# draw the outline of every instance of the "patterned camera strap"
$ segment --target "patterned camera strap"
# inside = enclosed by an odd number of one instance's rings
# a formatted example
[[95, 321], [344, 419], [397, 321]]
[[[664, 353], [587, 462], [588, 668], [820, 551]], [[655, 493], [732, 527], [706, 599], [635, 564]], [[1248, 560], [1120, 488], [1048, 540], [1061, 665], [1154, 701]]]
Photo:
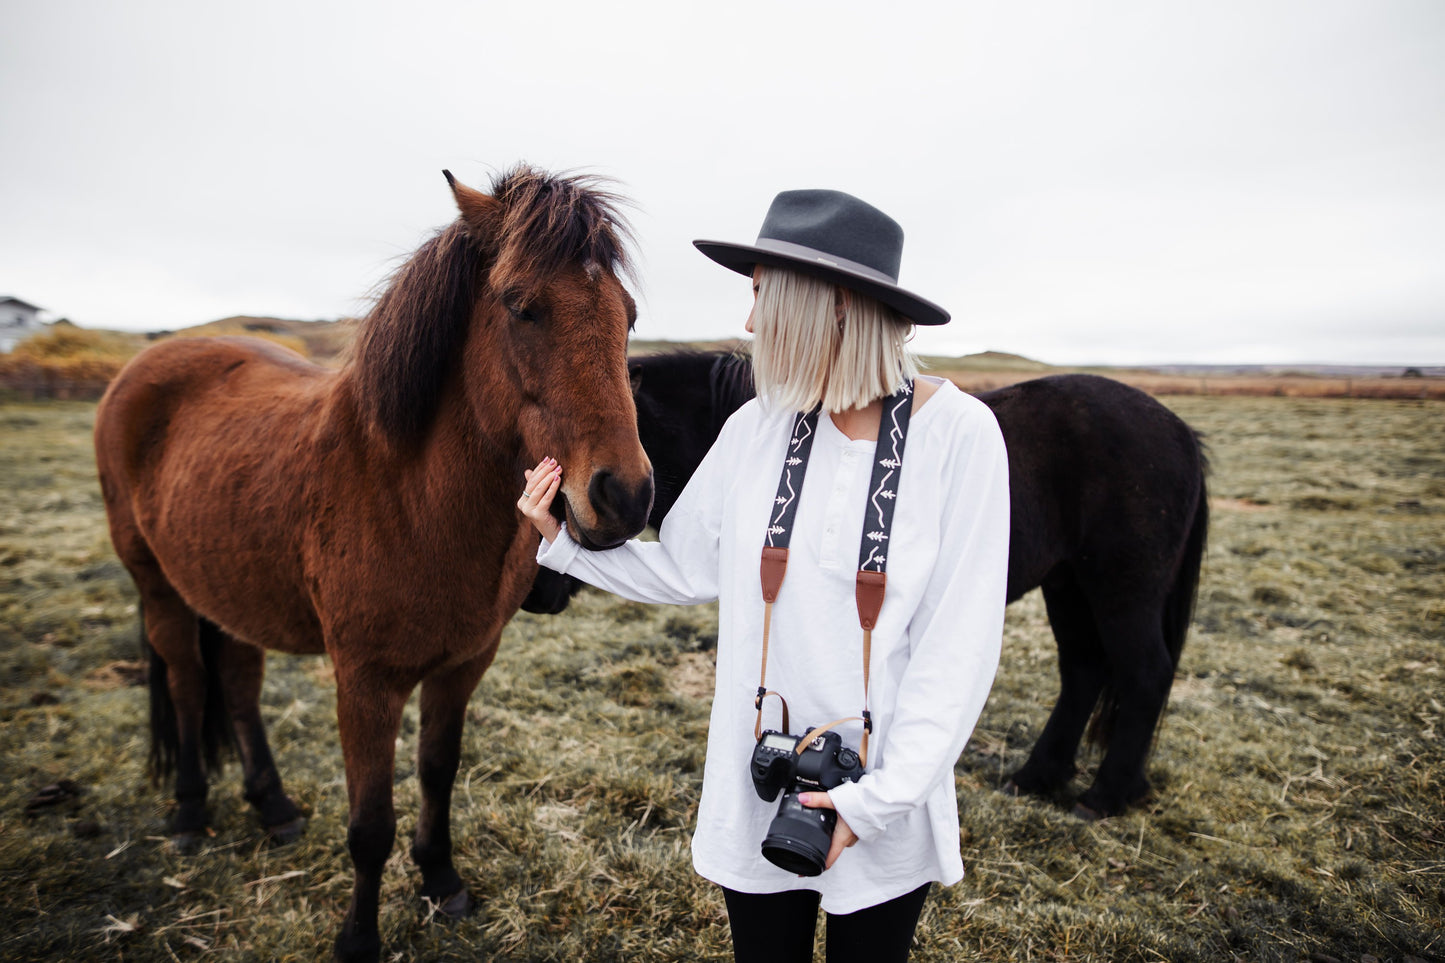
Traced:
[[[876, 626], [885, 594], [887, 554], [913, 397], [913, 381], [905, 381], [896, 393], [884, 399], [870, 482], [859, 554], [859, 567], [855, 582], [855, 598], [863, 634], [863, 666], [864, 706], [861, 716], [840, 719], [808, 731], [798, 744], [799, 755], [818, 734], [855, 719], [864, 722], [859, 758], [866, 769], [868, 744], [872, 723], [868, 702], [872, 630]], [[816, 432], [820, 409], [796, 415], [761, 558], [762, 593], [765, 602], [760, 680], [755, 701], [755, 738], [762, 738], [762, 705], [767, 695], [775, 695], [782, 704], [783, 732], [789, 731], [788, 707], [782, 694], [765, 688], [772, 609], [786, 572], [789, 545], [801, 490]]]

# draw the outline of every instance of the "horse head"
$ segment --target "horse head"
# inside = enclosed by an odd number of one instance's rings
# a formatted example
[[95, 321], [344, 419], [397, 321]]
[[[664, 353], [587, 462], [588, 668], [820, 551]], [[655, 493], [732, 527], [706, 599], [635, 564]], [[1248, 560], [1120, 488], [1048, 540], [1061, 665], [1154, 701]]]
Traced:
[[516, 168], [496, 180], [491, 195], [463, 186], [448, 175], [467, 235], [484, 253], [485, 266], [464, 353], [469, 398], [478, 421], [495, 424], [499, 399], [505, 399], [507, 423], [519, 436], [522, 463], [529, 466], [548, 454], [558, 459], [564, 470], [561, 496], [554, 509], [578, 541], [588, 548], [613, 547], [644, 528], [654, 493], [651, 464], [640, 443], [626, 355], [628, 335], [636, 319], [636, 304], [618, 277], [630, 269], [624, 247], [628, 229], [614, 208], [617, 199], [587, 177], [554, 178], [526, 168]]

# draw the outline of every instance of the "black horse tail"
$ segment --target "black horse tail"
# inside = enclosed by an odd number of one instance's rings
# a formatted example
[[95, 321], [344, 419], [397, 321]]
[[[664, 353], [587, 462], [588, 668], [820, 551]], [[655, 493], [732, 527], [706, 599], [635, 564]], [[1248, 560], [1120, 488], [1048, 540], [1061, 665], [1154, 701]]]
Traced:
[[[217, 772], [222, 767], [222, 749], [234, 747], [234, 735], [231, 727], [221, 679], [220, 658], [223, 636], [218, 626], [204, 619], [199, 619], [199, 648], [205, 672], [205, 698], [201, 735], [201, 747], [207, 771]], [[174, 774], [179, 748], [179, 733], [175, 708], [169, 691], [166, 663], [150, 644], [142, 615], [140, 636], [143, 653], [149, 660], [148, 679], [150, 698], [151, 743], [149, 765], [152, 782], [157, 785]]]
[[[1175, 578], [1165, 597], [1162, 613], [1162, 635], [1170, 661], [1171, 676], [1177, 670], [1193, 615], [1206, 547], [1210, 513], [1207, 488], [1208, 458], [1201, 436], [1195, 431], [1193, 439], [1199, 462], [1198, 497]], [[1111, 684], [1106, 683], [1087, 728], [1087, 740], [1095, 746], [1106, 746], [1112, 735], [1119, 708], [1119, 694]], [[1155, 723], [1155, 733], [1163, 714], [1163, 705]]]
[[1201, 444], [1199, 449], [1200, 471], [1198, 500], [1178, 572], [1165, 601], [1163, 616], [1163, 635], [1171, 660], [1171, 669], [1177, 670], [1183, 647], [1193, 615], [1207, 542], [1210, 513], [1206, 477], [1208, 469], [1207, 457]]

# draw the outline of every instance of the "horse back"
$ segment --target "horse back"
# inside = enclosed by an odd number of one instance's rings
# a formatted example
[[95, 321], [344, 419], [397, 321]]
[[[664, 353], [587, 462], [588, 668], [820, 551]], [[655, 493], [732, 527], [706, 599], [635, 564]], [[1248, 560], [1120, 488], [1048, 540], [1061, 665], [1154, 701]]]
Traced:
[[1205, 458], [1197, 436], [1190, 427], [1150, 395], [1110, 378], [1071, 373], [1032, 380], [978, 395], [995, 413], [1008, 449], [1013, 510], [1011, 555], [1016, 564], [1010, 564], [1010, 600], [1040, 584], [1060, 561], [1085, 559], [1117, 581], [1158, 582], [1161, 571], [1172, 572], [1204, 491]]
[[95, 434], [97, 465], [116, 551], [139, 580], [156, 569], [200, 613], [246, 638], [244, 612], [260, 606], [280, 613], [287, 627], [264, 642], [297, 651], [317, 651], [314, 622], [301, 588], [300, 541], [305, 525], [305, 493], [319, 422], [337, 378], [334, 373], [260, 338], [180, 338], [153, 346], [134, 358], [114, 380], [98, 407]]

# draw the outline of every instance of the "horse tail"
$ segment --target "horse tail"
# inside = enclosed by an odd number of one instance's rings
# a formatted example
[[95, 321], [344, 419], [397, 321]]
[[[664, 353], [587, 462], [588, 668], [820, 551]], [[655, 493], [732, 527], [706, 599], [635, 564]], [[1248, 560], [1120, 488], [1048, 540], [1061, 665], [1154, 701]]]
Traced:
[[1166, 597], [1163, 615], [1163, 635], [1171, 660], [1171, 668], [1177, 670], [1182, 650], [1193, 616], [1206, 546], [1210, 514], [1207, 487], [1208, 458], [1198, 433], [1194, 433], [1194, 441], [1199, 460], [1198, 499], [1178, 572]]
[[[150, 644], [142, 614], [140, 633], [142, 651], [149, 661], [148, 675], [151, 735], [149, 767], [153, 784], [158, 784], [174, 773], [179, 750], [179, 727], [167, 679], [167, 664]], [[219, 627], [204, 619], [199, 619], [199, 646], [205, 673], [206, 692], [201, 732], [201, 750], [208, 771], [219, 771], [222, 764], [222, 749], [234, 746], [234, 735], [230, 726], [221, 675], [220, 652], [224, 640]]]
[[[1177, 669], [1193, 615], [1206, 547], [1210, 512], [1207, 493], [1208, 455], [1200, 434], [1190, 429], [1191, 441], [1198, 460], [1197, 500], [1174, 579], [1166, 593], [1162, 609], [1161, 627], [1163, 640], [1170, 660], [1171, 685], [1173, 674]], [[1094, 746], [1106, 747], [1113, 733], [1119, 707], [1119, 693], [1112, 684], [1106, 683], [1087, 728], [1086, 739]], [[1160, 716], [1155, 719], [1155, 735], [1164, 711], [1161, 704]]]

